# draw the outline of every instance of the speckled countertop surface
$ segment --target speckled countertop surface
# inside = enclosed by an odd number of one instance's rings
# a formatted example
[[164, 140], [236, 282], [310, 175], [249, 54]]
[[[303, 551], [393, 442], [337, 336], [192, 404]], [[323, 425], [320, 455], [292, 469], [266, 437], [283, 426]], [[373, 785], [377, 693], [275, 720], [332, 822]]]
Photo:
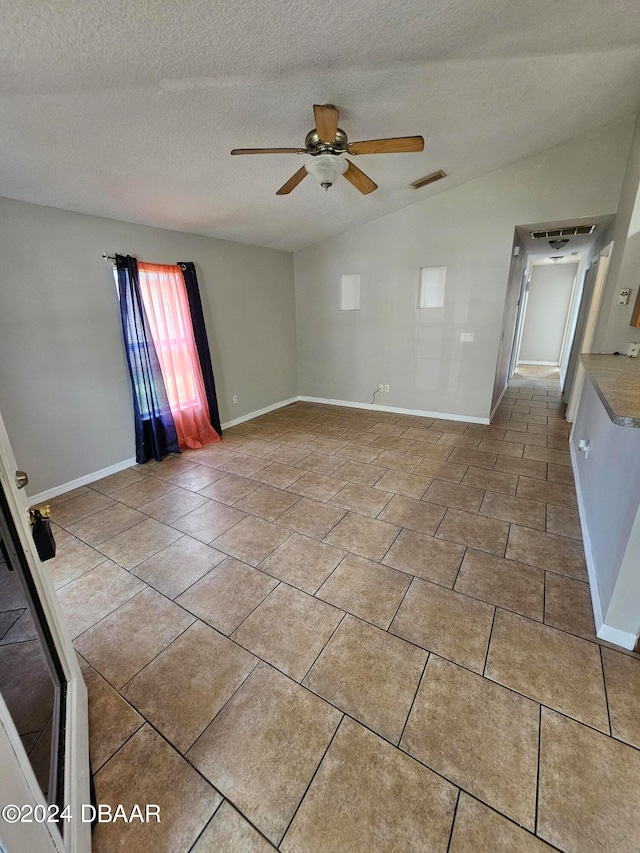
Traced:
[[607, 354], [582, 354], [581, 359], [594, 384], [595, 388], [611, 419], [616, 425], [640, 428], [640, 358], [631, 358], [622, 355], [618, 356]]

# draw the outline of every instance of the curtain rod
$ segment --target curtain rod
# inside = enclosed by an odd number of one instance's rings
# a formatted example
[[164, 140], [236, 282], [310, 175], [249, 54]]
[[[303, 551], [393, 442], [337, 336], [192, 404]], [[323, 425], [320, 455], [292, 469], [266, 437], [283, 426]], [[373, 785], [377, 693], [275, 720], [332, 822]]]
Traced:
[[[103, 260], [112, 262], [115, 264], [116, 260], [116, 256], [110, 256], [107, 252], [103, 252], [102, 255]], [[186, 266], [182, 263], [178, 263], [180, 264], [176, 264], [182, 269], [185, 270]]]

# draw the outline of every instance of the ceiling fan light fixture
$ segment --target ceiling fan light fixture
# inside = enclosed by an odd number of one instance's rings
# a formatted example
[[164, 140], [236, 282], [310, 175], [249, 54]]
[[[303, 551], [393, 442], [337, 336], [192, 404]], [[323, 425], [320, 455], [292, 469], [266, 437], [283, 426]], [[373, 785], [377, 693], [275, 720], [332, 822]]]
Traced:
[[332, 186], [339, 176], [345, 173], [348, 167], [348, 161], [337, 155], [329, 152], [324, 152], [313, 156], [305, 163], [305, 170], [314, 177], [326, 191], [331, 186]]

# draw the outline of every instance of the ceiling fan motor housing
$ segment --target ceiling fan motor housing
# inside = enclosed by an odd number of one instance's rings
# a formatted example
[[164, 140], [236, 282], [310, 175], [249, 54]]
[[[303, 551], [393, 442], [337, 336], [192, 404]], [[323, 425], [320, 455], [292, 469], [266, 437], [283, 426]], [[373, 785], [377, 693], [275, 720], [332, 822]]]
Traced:
[[335, 139], [332, 143], [323, 142], [315, 128], [307, 134], [305, 141], [305, 146], [306, 152], [312, 155], [327, 153], [341, 154], [347, 152], [348, 141], [346, 133], [341, 129], [337, 127]]

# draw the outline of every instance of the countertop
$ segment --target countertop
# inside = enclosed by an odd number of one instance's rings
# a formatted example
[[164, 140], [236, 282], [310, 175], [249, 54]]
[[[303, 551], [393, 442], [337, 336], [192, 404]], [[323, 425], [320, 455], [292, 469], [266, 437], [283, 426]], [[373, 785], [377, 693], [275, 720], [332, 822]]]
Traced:
[[630, 358], [624, 355], [596, 354], [581, 354], [581, 359], [608, 414], [614, 424], [622, 426], [640, 428], [640, 358]]

